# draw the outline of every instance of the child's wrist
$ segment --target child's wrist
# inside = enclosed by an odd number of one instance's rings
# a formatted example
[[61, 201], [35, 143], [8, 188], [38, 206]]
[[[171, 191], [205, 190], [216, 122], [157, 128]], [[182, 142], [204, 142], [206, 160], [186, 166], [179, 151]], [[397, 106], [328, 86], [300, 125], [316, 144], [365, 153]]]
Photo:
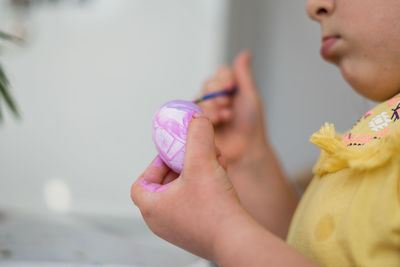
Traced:
[[317, 265], [292, 247], [288, 245], [282, 240], [264, 228], [252, 217], [248, 214], [243, 213], [229, 222], [219, 233], [214, 244], [214, 256], [213, 260], [221, 267], [227, 266], [231, 267], [242, 266], [311, 266], [316, 267]]
[[231, 242], [233, 237], [242, 230], [246, 230], [248, 226], [246, 222], [247, 220], [247, 216], [251, 216], [247, 212], [243, 211], [244, 212], [239, 212], [235, 214], [231, 214], [225, 221], [221, 223], [216, 235], [215, 236], [212, 248], [213, 254], [213, 260], [220, 266], [222, 262], [226, 262], [226, 257], [229, 257], [229, 252], [231, 248]]
[[228, 166], [232, 171], [237, 172], [245, 172], [252, 169], [256, 166], [262, 166], [268, 159], [271, 155], [272, 151], [269, 144], [265, 141], [257, 144], [253, 144], [243, 155], [242, 157], [232, 162], [228, 162]]
[[242, 257], [238, 254], [242, 251], [241, 247], [251, 243], [251, 239], [265, 230], [257, 223], [253, 217], [243, 209], [243, 211], [236, 214], [224, 222], [215, 239], [213, 247], [213, 260], [220, 266], [245, 266], [245, 263], [239, 263]]

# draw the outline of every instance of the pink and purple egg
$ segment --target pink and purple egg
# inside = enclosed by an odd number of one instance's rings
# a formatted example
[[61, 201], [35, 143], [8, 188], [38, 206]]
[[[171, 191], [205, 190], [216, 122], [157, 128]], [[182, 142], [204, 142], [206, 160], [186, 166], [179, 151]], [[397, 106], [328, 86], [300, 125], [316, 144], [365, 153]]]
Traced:
[[152, 137], [159, 155], [166, 165], [170, 167], [174, 171], [178, 173], [182, 171], [183, 167], [187, 132], [190, 121], [193, 115], [199, 112], [202, 112], [198, 106], [192, 102], [183, 100], [174, 100], [168, 102], [160, 107], [153, 118], [152, 129]]

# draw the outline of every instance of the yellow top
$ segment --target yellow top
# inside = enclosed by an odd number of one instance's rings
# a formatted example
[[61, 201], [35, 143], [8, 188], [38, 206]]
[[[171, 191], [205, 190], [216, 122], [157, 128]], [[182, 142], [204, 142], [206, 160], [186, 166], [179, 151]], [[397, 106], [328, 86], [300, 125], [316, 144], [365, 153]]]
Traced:
[[333, 124], [325, 124], [320, 131], [311, 136], [311, 141], [322, 149], [320, 157], [313, 170], [315, 175], [303, 197], [294, 215], [289, 231], [287, 242], [298, 250], [323, 266], [375, 266], [383, 267], [400, 266], [400, 94], [395, 97], [376, 106], [373, 110], [369, 111], [356, 123], [350, 131], [342, 135], [336, 135]]

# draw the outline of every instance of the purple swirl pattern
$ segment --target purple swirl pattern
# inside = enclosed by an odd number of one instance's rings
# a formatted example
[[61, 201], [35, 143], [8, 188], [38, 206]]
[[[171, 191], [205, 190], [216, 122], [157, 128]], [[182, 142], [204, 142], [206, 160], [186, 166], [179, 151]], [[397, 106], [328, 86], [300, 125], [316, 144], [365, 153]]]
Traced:
[[173, 100], [161, 106], [154, 116], [152, 126], [152, 137], [160, 157], [173, 171], [180, 173], [183, 168], [186, 138], [188, 127], [193, 114], [203, 111], [195, 104], [193, 102], [181, 100]]

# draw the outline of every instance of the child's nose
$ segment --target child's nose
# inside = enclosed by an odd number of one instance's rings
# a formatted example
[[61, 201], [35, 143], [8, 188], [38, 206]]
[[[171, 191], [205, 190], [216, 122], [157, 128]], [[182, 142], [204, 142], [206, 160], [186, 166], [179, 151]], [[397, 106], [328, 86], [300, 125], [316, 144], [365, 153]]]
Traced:
[[310, 18], [316, 21], [321, 22], [322, 19], [332, 14], [334, 10], [335, 4], [335, 0], [308, 0], [307, 3], [306, 10]]

